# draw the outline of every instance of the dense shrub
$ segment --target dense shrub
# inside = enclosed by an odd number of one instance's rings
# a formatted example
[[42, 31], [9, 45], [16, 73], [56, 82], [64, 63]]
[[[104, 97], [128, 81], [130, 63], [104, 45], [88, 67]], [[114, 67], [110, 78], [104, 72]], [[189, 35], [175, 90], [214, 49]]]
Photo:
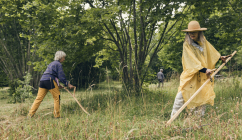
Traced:
[[27, 74], [23, 77], [24, 79], [23, 81], [19, 80], [16, 81], [19, 86], [16, 88], [15, 89], [15, 93], [12, 94], [12, 101], [9, 101], [13, 103], [20, 102], [24, 102], [26, 98], [28, 98], [32, 97], [32, 91], [33, 87], [29, 85], [31, 78], [32, 80], [31, 76], [32, 77], [30, 73], [25, 73]]

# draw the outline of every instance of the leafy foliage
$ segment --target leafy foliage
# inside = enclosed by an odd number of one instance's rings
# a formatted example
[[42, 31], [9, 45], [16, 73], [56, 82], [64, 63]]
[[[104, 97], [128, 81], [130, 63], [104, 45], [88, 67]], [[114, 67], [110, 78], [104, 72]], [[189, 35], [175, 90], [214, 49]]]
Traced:
[[[33, 23], [28, 20], [28, 15], [21, 9], [28, 3], [25, 0], [17, 1], [1, 0], [0, 3], [0, 58], [0, 70], [4, 72], [8, 79], [9, 86], [15, 89], [15, 84], [13, 84], [16, 79], [20, 79], [22, 80], [26, 70], [29, 72], [35, 77], [31, 80], [30, 84], [36, 88], [39, 80], [39, 73], [34, 71], [31, 62], [39, 60], [38, 55], [36, 55], [36, 50], [31, 50], [31, 46], [32, 44], [29, 37], [32, 33], [33, 28], [31, 28], [34, 23]], [[23, 28], [28, 24], [29, 28], [27, 29]]]
[[237, 64], [238, 62], [241, 66], [242, 64], [242, 46], [239, 46], [238, 49], [237, 56], [236, 54], [236, 58]]
[[[131, 90], [138, 89], [142, 87], [143, 82], [151, 82], [159, 69], [164, 68], [165, 73], [170, 70], [180, 72], [182, 71], [181, 58], [184, 35], [180, 30], [186, 28], [190, 20], [198, 20], [202, 27], [206, 27], [209, 29], [205, 33], [207, 40], [223, 55], [229, 54], [240, 46], [241, 42], [242, 33], [240, 28], [242, 21], [240, 14], [242, 2], [238, 0], [221, 1], [217, 0], [206, 0], [202, 1], [184, 0], [177, 1], [157, 0], [150, 1], [144, 0], [134, 1], [124, 0], [119, 1], [107, 0], [99, 0], [95, 1], [91, 0], [78, 1], [74, 0], [56, 0], [52, 1], [26, 0], [15, 1], [3, 0], [0, 3], [0, 26], [2, 27], [0, 33], [0, 67], [11, 81], [18, 78], [22, 80], [25, 71], [30, 72], [33, 76], [31, 83], [34, 87], [38, 86], [40, 75], [46, 68], [48, 64], [52, 61], [56, 51], [61, 50], [66, 51], [67, 57], [63, 67], [67, 77], [79, 86], [81, 82], [79, 78], [81, 69], [90, 69], [89, 67], [95, 66], [92, 72], [93, 76], [89, 76], [88, 72], [83, 73], [84, 80], [82, 83], [90, 83], [90, 77], [96, 77], [101, 73], [105, 71], [106, 67], [110, 70], [113, 77], [123, 79], [125, 84], [129, 86]], [[238, 51], [240, 55], [237, 59], [241, 69], [240, 57], [242, 52]], [[118, 75], [116, 68], [121, 70]], [[93, 61], [95, 56], [96, 64]], [[118, 77], [120, 73], [123, 77]]]
[[[184, 33], [179, 30], [187, 28], [188, 23], [192, 20], [197, 20], [200, 24], [201, 27], [206, 27], [208, 30], [204, 32], [206, 39], [223, 55], [230, 55], [233, 51], [242, 49], [240, 48], [242, 34], [241, 29], [241, 21], [242, 19], [239, 13], [241, 10], [241, 6], [242, 2], [237, 0], [225, 1], [214, 1], [205, 1], [195, 2], [190, 10], [187, 12], [188, 18], [183, 21], [186, 23], [179, 27], [178, 25], [176, 29], [174, 29], [180, 31], [176, 35], [169, 40], [167, 44], [164, 45], [164, 49], [158, 52], [159, 58], [166, 69], [169, 68], [180, 73], [182, 70], [181, 64], [182, 50], [183, 42], [185, 37]], [[234, 63], [239, 63], [241, 68], [240, 57], [241, 59], [241, 51], [238, 51], [235, 57], [237, 61]]]
[[13, 101], [11, 101], [15, 103], [17, 102], [21, 102], [21, 103], [25, 101], [27, 98], [31, 98], [32, 96], [32, 90], [33, 88], [30, 84], [29, 86], [30, 81], [32, 78], [31, 74], [29, 73], [25, 73], [27, 74], [23, 77], [24, 79], [23, 81], [19, 80], [17, 80], [18, 85], [19, 85], [16, 89], [14, 94], [12, 95]]
[[[164, 43], [177, 32], [172, 30], [180, 20], [181, 22], [185, 17], [184, 10], [179, 10], [181, 6], [186, 1], [168, 1], [164, 0], [160, 1], [126, 1], [128, 0], [120, 1], [112, 1], [108, 0], [102, 1], [97, 1], [97, 2], [86, 0], [90, 7], [89, 14], [95, 17], [100, 22], [103, 27], [103, 31], [104, 35], [103, 38], [113, 44], [114, 44], [115, 48], [113, 52], [118, 55], [119, 59], [121, 63], [122, 71], [122, 78], [126, 84], [130, 85], [131, 89], [136, 89], [137, 91], [141, 88], [144, 81], [147, 75], [150, 71], [149, 70], [156, 55], [163, 47]], [[189, 7], [190, 5], [186, 5], [183, 7]], [[183, 9], [187, 10], [190, 8], [185, 8]], [[157, 36], [158, 31], [160, 35]], [[118, 53], [114, 52], [117, 51]]]
[[105, 69], [101, 68], [92, 67], [95, 65], [95, 57], [92, 57], [91, 59], [85, 62], [80, 63], [78, 64], [70, 70], [69, 74], [66, 75], [68, 79], [70, 79], [71, 84], [72, 84], [78, 87], [79, 88], [90, 88], [91, 85], [94, 85], [100, 82], [100, 81], [104, 81], [105, 77]]
[[8, 81], [7, 76], [4, 72], [0, 70], [0, 87], [3, 87], [8, 85]]
[[95, 52], [99, 51], [102, 47], [103, 40], [101, 38], [100, 31], [100, 26], [95, 26], [95, 22], [84, 16], [86, 12], [80, 2], [75, 1], [69, 2], [69, 0], [60, 1], [55, 1], [45, 2], [35, 1], [29, 2], [23, 10], [29, 15], [28, 19], [33, 21], [36, 25], [33, 27], [26, 27], [26, 29], [30, 28], [34, 28], [35, 30], [34, 34], [31, 35], [32, 41], [34, 43], [33, 48], [37, 48], [37, 52], [40, 57], [43, 58], [43, 61], [39, 61], [34, 63], [35, 67], [34, 66], [35, 70], [41, 71], [45, 70], [46, 66], [51, 62], [56, 51], [61, 50], [67, 53], [67, 57], [66, 62], [68, 62], [63, 65], [68, 67], [66, 67], [65, 71], [68, 71], [69, 67], [72, 67], [74, 63], [78, 64], [82, 62], [88, 61]]

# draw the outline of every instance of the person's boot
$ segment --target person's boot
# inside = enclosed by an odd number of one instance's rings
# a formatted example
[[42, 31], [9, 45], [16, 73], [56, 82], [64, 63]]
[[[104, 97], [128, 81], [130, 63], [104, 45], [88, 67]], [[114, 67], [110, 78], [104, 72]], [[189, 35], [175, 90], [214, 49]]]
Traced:
[[173, 115], [181, 108], [184, 103], [184, 100], [181, 92], [180, 92], [176, 95], [175, 100], [173, 106], [172, 112], [171, 115], [171, 119]]
[[26, 119], [30, 119], [35, 115], [32, 116], [28, 114], [26, 118]]

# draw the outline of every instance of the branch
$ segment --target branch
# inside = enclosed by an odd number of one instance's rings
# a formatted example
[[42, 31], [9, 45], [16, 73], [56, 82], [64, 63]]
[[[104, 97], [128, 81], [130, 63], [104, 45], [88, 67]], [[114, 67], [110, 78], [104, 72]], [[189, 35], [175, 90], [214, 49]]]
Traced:
[[[1, 66], [5, 69], [7, 70], [5, 71], [8, 71], [8, 75], [10, 75], [11, 80], [14, 80], [13, 76], [9, 69], [6, 68], [9, 68], [11, 66], [7, 66], [7, 65], [2, 58], [1, 56], [0, 58], [1, 60], [3, 65]], [[5, 68], [4, 67], [5, 65]], [[7, 73], [6, 72], [6, 74], [7, 74]], [[16, 74], [16, 76], [17, 76], [17, 75]]]
[[[120, 15], [119, 15], [121, 19], [122, 24], [125, 26], [123, 26], [124, 28], [124, 32], [125, 30], [124, 36], [126, 34], [127, 37], [124, 37], [126, 41], [126, 43], [130, 43], [131, 46], [131, 42], [130, 38], [129, 33], [125, 25], [125, 24], [121, 15], [121, 12]], [[130, 18], [129, 17], [129, 19], [130, 19]], [[128, 41], [127, 42], [127, 40], [128, 40]]]
[[[14, 25], [15, 29], [16, 35], [19, 42], [20, 47], [21, 49], [18, 53], [19, 57], [20, 56], [19, 53], [22, 52], [21, 54], [23, 55], [24, 54], [23, 51], [20, 38], [19, 37], [16, 25], [16, 22], [14, 18], [14, 23], [15, 27]], [[21, 62], [19, 58], [19, 63], [21, 66], [21, 64], [20, 61]]]
[[[166, 44], [170, 39], [178, 30], [177, 30], [172, 33], [164, 44]], [[183, 25], [184, 19], [184, 17], [181, 24], [179, 27], [179, 28]], [[163, 47], [159, 49], [158, 52], [163, 48]]]
[[165, 31], [167, 27], [169, 22], [166, 22], [165, 27], [159, 40], [159, 43], [158, 43], [154, 52], [154, 54], [157, 50], [159, 46], [164, 39], [164, 37]]
[[120, 47], [118, 42], [117, 42], [115, 37], [113, 35], [111, 31], [104, 22], [105, 29], [106, 28], [107, 29], [112, 38], [113, 38], [114, 42], [118, 48], [118, 50], [120, 53], [121, 59], [123, 56], [123, 55]]
[[[167, 22], [163, 31], [161, 38], [159, 39], [159, 43], [158, 43], [156, 48], [152, 56], [151, 57], [150, 61], [148, 65], [148, 69], [149, 68], [153, 59], [155, 55], [158, 51], [159, 45], [162, 44], [160, 43], [164, 41], [164, 38], [163, 37], [168, 24], [168, 22]], [[144, 79], [144, 78], [147, 73], [147, 69], [142, 80], [142, 84]], [[171, 36], [169, 38], [176, 32], [177, 31], [173, 32]], [[185, 7], [182, 12], [183, 13], [185, 9]], [[187, 9], [188, 10], [189, 10], [191, 6]], [[163, 46], [160, 50], [159, 48], [159, 51], [163, 48]], [[177, 22], [176, 20], [175, 24]], [[171, 29], [170, 27], [169, 31]], [[184, 21], [184, 18], [183, 19]], [[174, 27], [174, 24], [173, 25]]]
[[148, 55], [150, 53], [157, 44], [157, 42], [153, 44], [148, 52]]
[[148, 37], [149, 39], [148, 44], [148, 48], [150, 46], [152, 37], [153, 37], [154, 30], [156, 22], [155, 21], [152, 25], [152, 29]]
[[8, 71], [10, 70], [5, 69], [7, 68], [3, 66], [4, 64], [4, 63], [0, 61], [0, 63], [4, 72], [9, 78], [11, 80], [13, 80], [14, 79], [10, 72]]
[[145, 18], [147, 21], [148, 15], [150, 13], [151, 7], [151, 5], [148, 10], [147, 14]]
[[[156, 22], [152, 24], [152, 29], [148, 37], [149, 39], [148, 44], [146, 50], [147, 54], [146, 52], [146, 56], [149, 54], [148, 51], [148, 50], [150, 47], [151, 42], [153, 35]], [[151, 47], [152, 48], [155, 46]]]
[[103, 31], [107, 34], [109, 34], [108, 30], [107, 32], [102, 26]]
[[234, 12], [241, 14], [240, 13], [239, 11], [238, 13], [232, 5], [230, 1], [228, 0], [228, 2], [231, 6]]
[[158, 43], [154, 52], [152, 56], [151, 57], [150, 61], [146, 70], [145, 69], [145, 73], [143, 77], [142, 76], [141, 85], [142, 85], [144, 78], [147, 73], [148, 69], [149, 68], [154, 57], [157, 51], [159, 46], [164, 39], [163, 38], [163, 37], [165, 33], [165, 31], [168, 25], [168, 22], [166, 22], [165, 27], [159, 40], [159, 43]]
[[[5, 51], [10, 59], [12, 66], [12, 67], [17, 69], [17, 71], [20, 75], [21, 76], [23, 75], [21, 74], [19, 69], [16, 64], [12, 64], [15, 62], [13, 58], [12, 59], [12, 55], [10, 55], [9, 51], [8, 51], [6, 46], [5, 45], [0, 38], [0, 42], [5, 50]], [[15, 65], [15, 66], [14, 67], [14, 65]]]
[[127, 40], [128, 36], [126, 38], [126, 36], [125, 32], [126, 34], [125, 29], [126, 27], [122, 17], [122, 12], [120, 9], [119, 15], [120, 19], [121, 23], [120, 21], [121, 31], [123, 31], [124, 32], [122, 38], [125, 43], [126, 47], [128, 42]]
[[86, 2], [91, 6], [89, 7], [95, 8], [97, 7], [94, 7], [92, 3], [88, 0], [84, 1]]
[[118, 46], [116, 39], [109, 28], [108, 28], [106, 24], [104, 23], [105, 28], [107, 29], [109, 34], [110, 34], [113, 39], [115, 44]]
[[115, 40], [107, 38], [101, 37], [99, 37], [105, 40], [111, 41], [115, 43]]
[[121, 44], [121, 45], [123, 49], [123, 43], [118, 32], [114, 22], [111, 20], [110, 19], [111, 24], [113, 27], [117, 35], [117, 37]]
[[135, 47], [135, 62], [137, 65], [137, 48], [138, 48], [137, 44], [137, 40], [136, 27], [136, 11], [135, 4], [135, 0], [133, 0], [133, 14], [134, 22], [133, 20], [134, 26], [133, 24], [134, 28], [134, 33]]
[[[167, 34], [176, 24], [180, 19], [180, 18], [181, 17], [177, 18], [176, 22], [169, 28], [167, 32], [165, 32], [166, 28], [167, 28], [168, 22], [166, 23], [165, 28], [163, 31], [162, 36], [160, 37], [158, 45], [157, 45], [155, 50], [154, 53], [154, 54], [158, 52], [159, 51], [157, 51], [162, 41], [163, 43], [164, 39], [164, 34]], [[182, 12], [183, 13], [186, 7], [185, 7]], [[152, 61], [152, 59], [154, 55], [152, 55], [151, 59]], [[188, 10], [189, 10], [191, 6], [187, 9]]]
[[[175, 26], [178, 21], [180, 21], [180, 18], [179, 20], [180, 16], [179, 18], [177, 18], [176, 22], [171, 26], [165, 34], [166, 34]], [[188, 5], [186, 5], [183, 10], [182, 13], [183, 13], [185, 9], [187, 6]], [[187, 9], [189, 10], [191, 6]], [[183, 19], [184, 19], [184, 18], [183, 17]]]
[[117, 50], [115, 50], [109, 46], [106, 46], [113, 51], [115, 51], [120, 52]]

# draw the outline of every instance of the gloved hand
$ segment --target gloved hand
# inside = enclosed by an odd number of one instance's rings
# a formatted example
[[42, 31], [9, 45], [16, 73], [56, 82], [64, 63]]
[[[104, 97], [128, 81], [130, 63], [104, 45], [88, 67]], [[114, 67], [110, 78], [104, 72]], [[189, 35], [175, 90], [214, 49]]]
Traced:
[[68, 86], [69, 89], [75, 88], [73, 87], [76, 87], [70, 84]]
[[227, 58], [229, 57], [225, 56], [221, 56], [220, 59], [221, 59], [223, 63], [225, 63]]

